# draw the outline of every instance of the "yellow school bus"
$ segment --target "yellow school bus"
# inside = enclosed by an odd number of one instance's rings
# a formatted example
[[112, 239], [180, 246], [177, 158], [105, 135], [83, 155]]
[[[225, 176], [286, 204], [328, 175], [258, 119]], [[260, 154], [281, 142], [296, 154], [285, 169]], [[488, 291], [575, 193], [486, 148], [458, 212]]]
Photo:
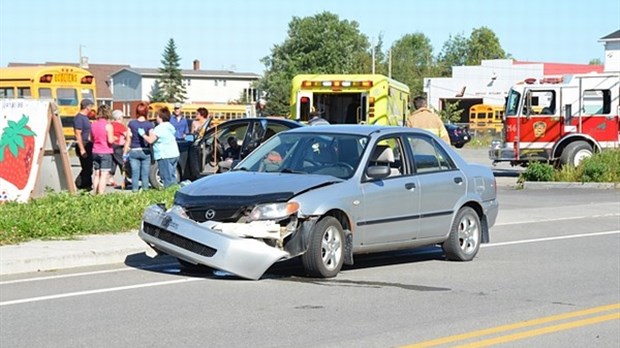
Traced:
[[[194, 119], [198, 108], [205, 107], [213, 118], [211, 122], [211, 127], [227, 120], [247, 117], [251, 106], [243, 104], [230, 104], [204, 103], [198, 103], [194, 104], [182, 104], [181, 112], [187, 119]], [[155, 102], [150, 104], [149, 105], [149, 120], [155, 120], [157, 111], [166, 105], [172, 114], [173, 111], [174, 103]]]
[[311, 113], [315, 113], [333, 124], [366, 124], [389, 125], [405, 125], [406, 119], [409, 114], [410, 91], [407, 85], [382, 75], [376, 74], [305, 74], [295, 76], [292, 82], [292, 87], [289, 118], [305, 122], [311, 118]]
[[504, 105], [499, 105], [477, 104], [470, 107], [469, 112], [469, 129], [475, 131], [485, 131], [500, 132], [503, 128]]
[[58, 107], [58, 114], [62, 122], [64, 135], [67, 140], [75, 139], [73, 128], [73, 119], [80, 109], [80, 104], [83, 99], [89, 99], [96, 103], [96, 82], [94, 76], [87, 70], [71, 66], [29, 66], [27, 67], [14, 67], [0, 68], [0, 98], [21, 98], [44, 99], [53, 99]]

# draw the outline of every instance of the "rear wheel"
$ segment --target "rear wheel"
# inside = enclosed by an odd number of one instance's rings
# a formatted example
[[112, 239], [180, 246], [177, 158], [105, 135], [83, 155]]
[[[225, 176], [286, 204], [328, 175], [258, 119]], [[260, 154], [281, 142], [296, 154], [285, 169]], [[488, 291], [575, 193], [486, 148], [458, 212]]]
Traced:
[[577, 167], [584, 159], [592, 156], [593, 152], [592, 146], [588, 143], [584, 141], [574, 141], [566, 146], [562, 152], [560, 160], [562, 165]]
[[[157, 162], [156, 162], [151, 165], [149, 173], [149, 180], [151, 187], [157, 189], [161, 189], [165, 186], [163, 186], [163, 181], [160, 176], [158, 167]], [[177, 165], [176, 170], [176, 183], [180, 182], [181, 175], [179, 167]]]
[[302, 256], [302, 261], [305, 269], [310, 276], [325, 278], [335, 277], [343, 266], [344, 258], [344, 231], [339, 221], [333, 217], [327, 216], [317, 222], [311, 233], [308, 249]]
[[475, 257], [480, 247], [482, 231], [479, 217], [475, 210], [470, 207], [462, 207], [459, 211], [452, 225], [448, 239], [444, 242], [442, 246], [448, 260], [461, 261], [470, 261]]

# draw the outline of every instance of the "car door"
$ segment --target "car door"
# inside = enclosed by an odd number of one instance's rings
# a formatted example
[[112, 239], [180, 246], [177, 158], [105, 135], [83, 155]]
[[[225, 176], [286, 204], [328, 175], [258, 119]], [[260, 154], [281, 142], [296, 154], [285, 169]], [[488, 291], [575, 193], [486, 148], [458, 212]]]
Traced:
[[400, 137], [388, 137], [380, 140], [370, 150], [371, 155], [366, 166], [379, 165], [384, 165], [378, 155], [382, 147], [389, 147], [394, 156], [392, 161], [386, 161], [392, 172], [389, 177], [382, 179], [368, 180], [361, 182], [361, 188], [363, 200], [363, 217], [357, 223], [364, 245], [374, 245], [394, 243], [413, 240], [417, 235], [419, 220], [419, 206], [420, 198], [417, 177], [409, 175], [409, 170], [407, 162], [403, 160], [403, 143]]
[[449, 231], [457, 202], [466, 194], [466, 184], [465, 177], [435, 138], [424, 134], [411, 134], [406, 137], [408, 149], [412, 154], [416, 177], [418, 181], [418, 192], [420, 196], [420, 204], [419, 208], [420, 220], [418, 239], [434, 238], [446, 235]]

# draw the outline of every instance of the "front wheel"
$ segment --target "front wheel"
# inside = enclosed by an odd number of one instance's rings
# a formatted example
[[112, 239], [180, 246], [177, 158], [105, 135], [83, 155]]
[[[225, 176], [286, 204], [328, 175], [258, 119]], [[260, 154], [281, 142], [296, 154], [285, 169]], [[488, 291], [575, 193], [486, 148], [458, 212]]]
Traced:
[[579, 165], [584, 159], [592, 156], [593, 150], [591, 145], [584, 141], [574, 141], [566, 146], [562, 152], [560, 160], [562, 165], [565, 165], [575, 167]]
[[480, 219], [475, 210], [470, 207], [464, 207], [459, 210], [451, 228], [448, 238], [442, 246], [448, 260], [461, 261], [471, 261], [476, 255], [480, 247], [482, 231]]
[[310, 276], [325, 278], [335, 277], [339, 272], [343, 265], [344, 259], [344, 231], [339, 221], [333, 217], [327, 216], [318, 221], [311, 232], [308, 249], [302, 256], [302, 261], [305, 269]]

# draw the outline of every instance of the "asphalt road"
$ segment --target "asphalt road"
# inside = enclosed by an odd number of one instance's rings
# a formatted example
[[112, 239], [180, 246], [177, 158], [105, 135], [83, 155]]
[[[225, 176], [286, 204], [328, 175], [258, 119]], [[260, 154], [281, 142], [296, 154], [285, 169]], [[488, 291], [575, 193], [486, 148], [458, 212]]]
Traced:
[[440, 248], [429, 248], [356, 257], [355, 265], [344, 269], [336, 278], [325, 280], [304, 278], [298, 261], [275, 265], [258, 281], [241, 280], [222, 273], [183, 273], [170, 257], [147, 258], [144, 254], [128, 255], [125, 264], [0, 277], [0, 347], [249, 347], [348, 347], [451, 346], [471, 344], [477, 346], [500, 344], [511, 347], [619, 347], [620, 340], [620, 192], [616, 190], [581, 189], [521, 190], [501, 186], [498, 193], [501, 206], [497, 225], [491, 229], [491, 243], [483, 246], [475, 261], [463, 263], [444, 261]]

